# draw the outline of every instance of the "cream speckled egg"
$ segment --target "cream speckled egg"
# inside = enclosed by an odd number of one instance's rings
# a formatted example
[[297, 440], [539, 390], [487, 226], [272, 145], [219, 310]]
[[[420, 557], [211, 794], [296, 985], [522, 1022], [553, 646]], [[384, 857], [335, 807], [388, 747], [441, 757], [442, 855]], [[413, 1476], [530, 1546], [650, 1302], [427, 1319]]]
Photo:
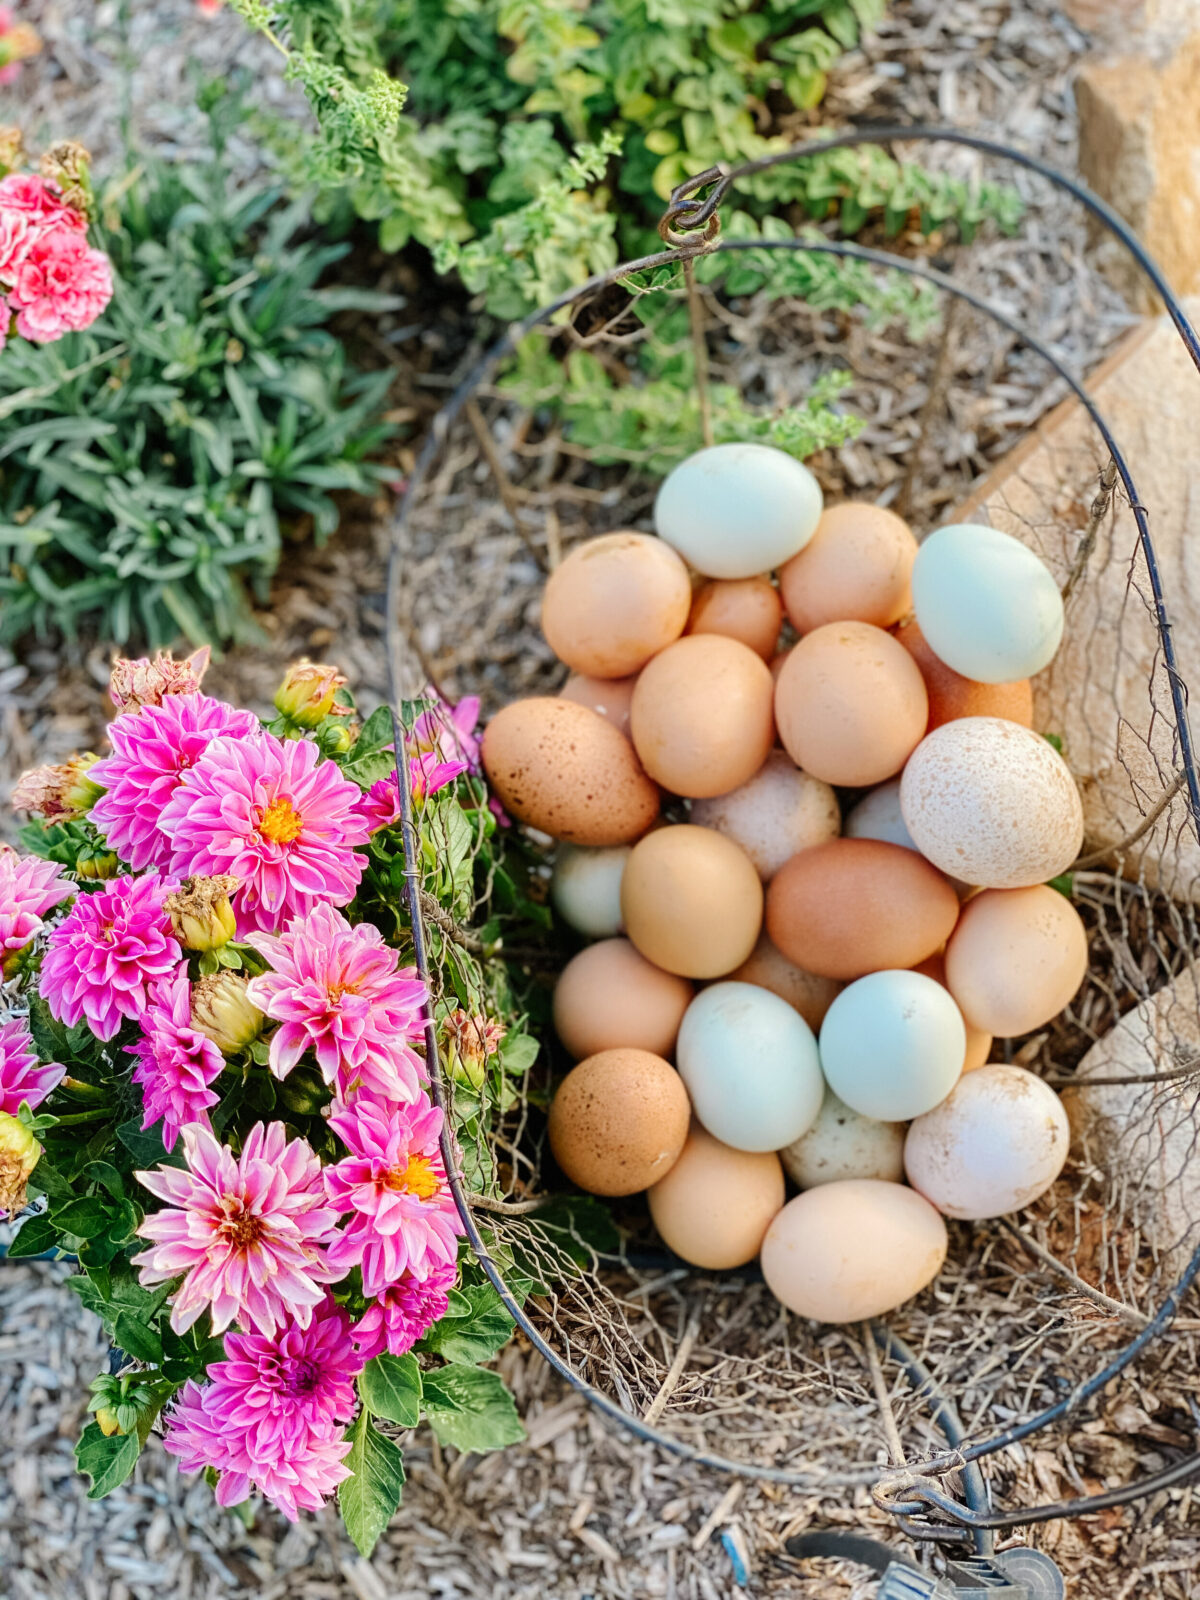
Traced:
[[1000, 1038], [1012, 1038], [1043, 1026], [1067, 1006], [1082, 983], [1088, 967], [1088, 938], [1080, 915], [1063, 895], [1044, 884], [1026, 888], [985, 890], [966, 905], [945, 952], [946, 982], [968, 1021]]
[[800, 1188], [809, 1189], [827, 1183], [852, 1179], [875, 1179], [900, 1183], [903, 1177], [904, 1124], [866, 1118], [847, 1106], [827, 1087], [817, 1119], [805, 1134], [778, 1153], [787, 1173]]
[[994, 1062], [963, 1077], [947, 1099], [911, 1124], [905, 1143], [905, 1164], [909, 1182], [946, 1216], [970, 1221], [1007, 1215], [1030, 1204], [1055, 1182], [1065, 1163], [1071, 1136], [1063, 1103], [1049, 1086], [1023, 1068]]
[[601, 678], [622, 678], [637, 672], [647, 660], [680, 636], [688, 619], [692, 597], [691, 580], [683, 562], [669, 546], [651, 536], [632, 532], [618, 532], [590, 539], [573, 549], [547, 579], [542, 608], [542, 630], [553, 651], [575, 672]]
[[742, 847], [766, 883], [792, 854], [837, 836], [841, 818], [836, 796], [831, 786], [799, 770], [786, 752], [776, 750], [750, 781], [724, 796], [694, 800], [690, 812], [692, 823], [715, 829]]
[[625, 866], [630, 853], [630, 846], [595, 848], [561, 845], [556, 852], [551, 881], [551, 898], [555, 908], [567, 924], [589, 938], [607, 938], [621, 931], [620, 889]]
[[668, 1174], [649, 1190], [647, 1198], [652, 1219], [665, 1244], [684, 1260], [707, 1270], [726, 1270], [745, 1264], [757, 1255], [770, 1222], [785, 1203], [785, 1180], [778, 1156], [772, 1152], [744, 1152], [723, 1145], [694, 1123], [682, 1152]]
[[931, 978], [911, 971], [881, 971], [851, 983], [830, 1007], [820, 1031], [820, 1056], [825, 1079], [840, 1099], [864, 1116], [883, 1121], [904, 1121], [930, 1110], [947, 1096], [961, 1075], [966, 1051], [966, 1031], [962, 1016], [949, 992]]
[[1064, 760], [1043, 737], [1006, 719], [988, 717], [955, 719], [930, 733], [915, 750], [902, 774], [900, 800], [905, 823], [919, 851], [945, 873], [985, 888], [1017, 888], [1042, 883], [1064, 872], [1077, 857], [1083, 839], [1083, 811], [1076, 784]]
[[809, 972], [789, 961], [763, 932], [748, 960], [728, 975], [731, 981], [750, 983], [771, 991], [795, 1009], [814, 1031], [818, 1029], [833, 1000], [841, 991], [842, 985], [836, 980]]
[[774, 570], [798, 552], [812, 536], [822, 511], [823, 497], [818, 482], [806, 467], [782, 451], [753, 442], [721, 444], [699, 451], [675, 467], [662, 484], [655, 503], [654, 517], [657, 533], [702, 575], [723, 579], [749, 578]]

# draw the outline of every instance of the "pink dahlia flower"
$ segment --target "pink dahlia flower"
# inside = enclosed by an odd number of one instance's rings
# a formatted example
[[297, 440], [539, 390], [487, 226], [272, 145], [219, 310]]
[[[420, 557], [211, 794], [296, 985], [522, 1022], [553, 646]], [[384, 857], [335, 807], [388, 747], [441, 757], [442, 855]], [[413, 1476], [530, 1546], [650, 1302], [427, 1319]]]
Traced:
[[109, 846], [136, 871], [167, 865], [173, 849], [160, 824], [166, 806], [184, 777], [218, 736], [250, 741], [261, 736], [261, 725], [252, 714], [200, 693], [172, 694], [160, 704], [147, 704], [138, 711], [116, 717], [107, 730], [114, 751], [91, 767], [87, 776], [108, 791], [95, 803], [90, 814]]
[[384, 828], [391, 826], [398, 821], [401, 813], [398, 788], [394, 774], [377, 780], [362, 795], [357, 807], [359, 815], [363, 817], [372, 835]]
[[416, 1104], [390, 1108], [364, 1097], [330, 1117], [330, 1125], [351, 1154], [324, 1171], [332, 1206], [351, 1219], [329, 1249], [329, 1259], [338, 1277], [355, 1265], [361, 1266], [364, 1294], [374, 1298], [407, 1274], [422, 1281], [436, 1268], [456, 1262], [457, 1236], [464, 1231], [453, 1200], [438, 1142], [444, 1115], [423, 1096]]
[[113, 288], [111, 265], [106, 254], [87, 245], [86, 237], [68, 225], [38, 234], [16, 265], [8, 293], [9, 308], [17, 314], [16, 331], [23, 337], [39, 343], [54, 342], [68, 332], [84, 330], [98, 318], [112, 298]]
[[426, 989], [413, 968], [399, 968], [397, 954], [370, 923], [353, 926], [333, 907], [320, 903], [305, 915], [293, 919], [283, 935], [249, 934], [246, 941], [268, 960], [272, 970], [251, 980], [247, 997], [279, 1025], [270, 1042], [270, 1070], [283, 1080], [311, 1047], [326, 1083], [345, 1096], [355, 1087], [364, 1087], [394, 1101], [416, 1101], [425, 1068], [410, 1046], [421, 1034]]
[[209, 1087], [224, 1069], [224, 1058], [216, 1043], [192, 1026], [191, 989], [185, 968], [180, 968], [174, 976], [159, 983], [141, 1020], [143, 1038], [128, 1050], [138, 1061], [131, 1080], [141, 1086], [143, 1095], [143, 1130], [163, 1121], [162, 1142], [167, 1151], [173, 1150], [182, 1127], [193, 1122], [209, 1127], [207, 1111], [219, 1098]]
[[465, 760], [444, 761], [433, 751], [409, 757], [411, 789], [414, 803], [419, 805], [452, 782], [469, 768]]
[[163, 902], [175, 885], [151, 875], [113, 879], [108, 888], [79, 897], [67, 917], [51, 931], [41, 971], [41, 991], [53, 1016], [72, 1027], [83, 1018], [101, 1041], [113, 1038], [125, 1018], [139, 1019], [150, 1004], [151, 993], [158, 981], [175, 973], [183, 954]]
[[20, 215], [36, 228], [44, 231], [63, 228], [85, 234], [88, 219], [79, 211], [67, 204], [56, 183], [37, 174], [13, 172], [0, 180], [0, 211]]
[[186, 875], [232, 875], [240, 881], [234, 905], [239, 929], [271, 931], [323, 901], [345, 905], [355, 896], [365, 863], [352, 847], [366, 842], [369, 828], [357, 810], [362, 791], [341, 776], [335, 762], [321, 762], [317, 746], [308, 740], [282, 741], [265, 732], [254, 741], [218, 738], [185, 776], [161, 814], [161, 826], [173, 844], [173, 861]]
[[449, 1306], [449, 1292], [455, 1285], [457, 1274], [456, 1264], [439, 1263], [431, 1267], [428, 1275], [423, 1281], [407, 1274], [377, 1297], [354, 1326], [352, 1336], [364, 1362], [385, 1351], [395, 1355], [405, 1355], [446, 1313]]
[[115, 658], [111, 671], [109, 693], [119, 715], [137, 711], [148, 705], [160, 705], [168, 696], [197, 694], [210, 661], [211, 648], [204, 645], [182, 661], [177, 661], [170, 653], [159, 651], [154, 658]]
[[434, 705], [418, 717], [407, 742], [416, 754], [434, 753], [444, 762], [462, 761], [473, 771], [480, 771], [480, 740], [474, 733], [480, 713], [480, 700], [478, 696], [467, 696], [452, 706], [433, 690], [427, 690], [426, 695], [434, 699]]
[[271, 1336], [292, 1318], [304, 1328], [324, 1296], [323, 1285], [343, 1275], [329, 1266], [325, 1255], [337, 1217], [325, 1195], [320, 1161], [304, 1139], [288, 1140], [283, 1123], [255, 1124], [246, 1138], [239, 1158], [199, 1124], [185, 1127], [182, 1134], [187, 1170], [169, 1169], [137, 1173], [140, 1182], [169, 1206], [146, 1217], [138, 1231], [152, 1246], [133, 1258], [147, 1286], [184, 1278], [172, 1301], [171, 1326], [183, 1333], [207, 1310], [211, 1311], [213, 1332], [219, 1334], [233, 1323]]
[[55, 1063], [43, 1065], [38, 1060], [26, 1021], [18, 1017], [0, 1022], [0, 1112], [15, 1116], [23, 1100], [34, 1110], [44, 1101], [65, 1075], [65, 1068]]
[[0, 845], [0, 968], [6, 956], [24, 948], [44, 926], [45, 913], [72, 895], [75, 887], [61, 877], [61, 869], [57, 864], [36, 858], [22, 858], [8, 846]]

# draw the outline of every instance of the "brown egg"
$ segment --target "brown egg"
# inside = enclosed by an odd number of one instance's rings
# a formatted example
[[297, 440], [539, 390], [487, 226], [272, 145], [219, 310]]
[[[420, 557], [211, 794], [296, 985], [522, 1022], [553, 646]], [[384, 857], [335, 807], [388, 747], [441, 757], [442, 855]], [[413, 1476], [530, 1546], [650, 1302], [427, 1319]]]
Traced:
[[[966, 1073], [976, 1070], [988, 1062], [994, 1040], [992, 1034], [976, 1027], [964, 1015], [967, 1043], [962, 1071]], [[918, 964], [913, 970], [932, 978], [944, 987], [948, 988], [945, 971], [944, 955], [939, 953]]]
[[961, 676], [939, 659], [929, 646], [918, 624], [914, 620], [906, 623], [896, 631], [895, 637], [914, 659], [925, 682], [929, 703], [928, 732], [947, 722], [966, 717], [985, 716], [1001, 717], [1030, 729], [1033, 719], [1032, 689], [1028, 679], [999, 684], [980, 683]]
[[690, 634], [716, 634], [739, 640], [768, 663], [775, 652], [783, 619], [783, 604], [775, 587], [764, 576], [742, 579], [709, 581], [696, 593], [686, 631]]
[[660, 791], [643, 772], [630, 743], [608, 720], [583, 706], [558, 699], [538, 697], [514, 702], [497, 713], [484, 732], [481, 751], [483, 767], [500, 802], [514, 817], [560, 840], [591, 846], [609, 846], [628, 843], [644, 834], [659, 814]]
[[686, 1090], [674, 1067], [657, 1055], [640, 1049], [615, 1048], [588, 1057], [567, 1074], [553, 1098], [547, 1123], [552, 1154], [566, 1176], [581, 1188], [598, 1195], [621, 1196], [639, 1192], [666, 1175], [678, 1159], [688, 1133], [690, 1106]]
[[637, 843], [625, 867], [621, 887], [621, 910], [626, 933], [639, 952], [649, 961], [668, 972], [699, 979], [722, 977], [749, 958], [762, 924], [763, 890], [754, 865], [739, 847], [714, 830], [684, 824], [659, 828]]
[[907, 524], [891, 511], [869, 503], [846, 502], [825, 509], [810, 542], [779, 570], [780, 588], [789, 619], [802, 635], [831, 622], [858, 620], [886, 629], [894, 624], [911, 608], [911, 573], [919, 546]]
[[633, 532], [619, 532], [591, 539], [573, 549], [548, 578], [542, 605], [542, 631], [555, 654], [576, 672], [598, 678], [621, 678], [637, 672], [650, 658], [681, 635], [688, 619], [693, 594], [687, 567], [672, 547], [658, 538]]
[[587, 947], [568, 962], [556, 984], [553, 1003], [554, 1026], [565, 1048], [576, 1060], [613, 1048], [632, 1047], [666, 1057], [672, 1054], [682, 1017], [695, 991], [687, 979], [665, 972], [644, 959], [627, 939], [611, 938]]
[[671, 1171], [651, 1188], [647, 1196], [652, 1219], [665, 1244], [685, 1261], [708, 1270], [725, 1270], [746, 1264], [758, 1254], [764, 1235], [786, 1199], [782, 1165], [775, 1152], [743, 1152], [721, 1144], [698, 1125], [693, 1125], [683, 1150]]
[[783, 999], [797, 1011], [814, 1032], [818, 1032], [825, 1014], [843, 986], [838, 981], [803, 970], [787, 960], [763, 932], [750, 956], [739, 968], [729, 974], [729, 981], [741, 981], [763, 987]]
[[791, 649], [775, 690], [775, 713], [781, 742], [797, 765], [810, 774], [836, 786], [866, 787], [881, 783], [901, 769], [925, 732], [929, 708], [923, 679], [911, 656], [890, 634], [865, 622], [849, 621], [827, 624], [806, 635]]
[[605, 717], [622, 733], [628, 736], [632, 693], [637, 680], [636, 674], [625, 678], [603, 679], [573, 673], [559, 691], [559, 697], [587, 707]]
[[785, 956], [803, 969], [828, 978], [851, 980], [876, 971], [913, 967], [940, 949], [953, 930], [960, 910], [957, 895], [947, 879], [913, 850], [875, 840], [839, 838], [799, 853], [783, 866], [767, 888], [766, 925], [770, 939]]
[[697, 634], [680, 639], [656, 656], [639, 675], [632, 702], [630, 727], [634, 746], [647, 773], [671, 793], [694, 798], [724, 795], [746, 783], [764, 763], [774, 744], [773, 682], [767, 665], [743, 643], [715, 634]]
[[1045, 884], [1022, 888], [985, 890], [968, 901], [946, 952], [946, 982], [968, 1022], [1004, 1038], [1015, 1037], [1045, 1025], [1069, 1004], [1083, 982], [1088, 966], [1088, 935], [1079, 914], [1065, 897]]

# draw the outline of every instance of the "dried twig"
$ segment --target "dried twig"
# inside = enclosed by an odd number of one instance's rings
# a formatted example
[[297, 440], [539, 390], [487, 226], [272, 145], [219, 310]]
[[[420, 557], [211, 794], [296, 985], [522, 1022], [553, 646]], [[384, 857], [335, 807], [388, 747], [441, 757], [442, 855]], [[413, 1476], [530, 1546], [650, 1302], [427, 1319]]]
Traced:
[[1145, 1326], [1148, 1319], [1134, 1308], [1105, 1294], [1086, 1281], [1046, 1248], [1006, 1217], [997, 1219], [1004, 1230], [1017, 1239], [1028, 1252], [1095, 1304], [1137, 1327]]
[[501, 459], [489, 426], [476, 400], [472, 399], [466, 402], [464, 411], [497, 484], [502, 502], [513, 524], [514, 529], [542, 572], [548, 571], [545, 557], [535, 543], [525, 524], [518, 497]]
[[705, 446], [710, 447], [714, 443], [707, 343], [704, 332], [703, 305], [695, 280], [693, 259], [686, 257], [683, 264], [684, 275], [686, 283], [690, 325], [693, 350], [695, 383], [699, 402], [702, 438]]
[[1135, 831], [1116, 844], [1094, 852], [1080, 858], [1068, 869], [1068, 873], [1076, 873], [1085, 869], [1103, 864], [1127, 851], [1149, 833], [1183, 787], [1186, 780], [1186, 774], [1181, 770], [1160, 798], [1143, 819]]
[[1090, 508], [1089, 520], [1080, 541], [1074, 562], [1061, 591], [1064, 607], [1085, 573], [1094, 549], [1100, 525], [1111, 504], [1117, 480], [1116, 463], [1110, 460], [1100, 474], [1100, 486]]

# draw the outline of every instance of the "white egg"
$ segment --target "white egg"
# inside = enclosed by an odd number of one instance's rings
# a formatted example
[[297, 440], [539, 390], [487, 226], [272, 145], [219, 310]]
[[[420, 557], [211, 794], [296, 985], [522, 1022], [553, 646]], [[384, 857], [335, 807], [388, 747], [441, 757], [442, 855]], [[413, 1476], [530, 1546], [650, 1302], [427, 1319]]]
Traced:
[[948, 991], [933, 979], [912, 971], [889, 970], [870, 974], [850, 984], [832, 1003], [820, 1030], [820, 1062], [828, 1084], [843, 1102], [864, 1116], [886, 1122], [908, 1120], [930, 1110], [945, 1098], [961, 1075], [966, 1049], [966, 1029], [961, 1013]]
[[909, 1182], [944, 1215], [968, 1221], [998, 1217], [1028, 1206], [1051, 1186], [1063, 1168], [1071, 1141], [1067, 1116], [1058, 1094], [1033, 1074], [1017, 1066], [994, 1062], [964, 1076], [944, 1102], [912, 1122], [905, 1143], [905, 1165]]
[[778, 568], [811, 540], [823, 508], [823, 494], [812, 472], [785, 452], [758, 443], [727, 443], [701, 450], [680, 463], [661, 484], [654, 510], [656, 531], [700, 574], [728, 580], [750, 577]]
[[779, 1152], [786, 1172], [800, 1188], [807, 1189], [831, 1182], [853, 1179], [874, 1179], [897, 1182], [903, 1178], [904, 1124], [866, 1118], [845, 1104], [828, 1088], [817, 1119], [805, 1134]]
[[676, 1064], [690, 1095], [696, 1118], [711, 1135], [733, 1148], [751, 1152], [774, 1151], [797, 1140], [812, 1124], [820, 1111], [824, 1090], [816, 1041], [810, 1028], [792, 1007], [770, 991], [737, 981], [712, 984], [692, 1001], [684, 1015], [676, 1046]]
[[1014, 537], [992, 528], [975, 524], [947, 526], [933, 531], [920, 546], [912, 573], [912, 594], [916, 619], [931, 650], [958, 674], [981, 683], [1007, 683], [1034, 676], [1052, 661], [1062, 637], [1065, 616], [1058, 585], [1041, 559]]
[[738, 844], [750, 858], [763, 881], [767, 882], [792, 854], [837, 836], [841, 822], [837, 798], [831, 786], [799, 770], [785, 751], [774, 751], [756, 775], [741, 787], [719, 797], [694, 800], [689, 811], [692, 823], [715, 829]]
[[557, 850], [551, 881], [551, 898], [555, 908], [568, 925], [589, 938], [610, 938], [622, 930], [620, 891], [625, 865], [632, 850], [627, 846], [592, 848], [560, 845]]

